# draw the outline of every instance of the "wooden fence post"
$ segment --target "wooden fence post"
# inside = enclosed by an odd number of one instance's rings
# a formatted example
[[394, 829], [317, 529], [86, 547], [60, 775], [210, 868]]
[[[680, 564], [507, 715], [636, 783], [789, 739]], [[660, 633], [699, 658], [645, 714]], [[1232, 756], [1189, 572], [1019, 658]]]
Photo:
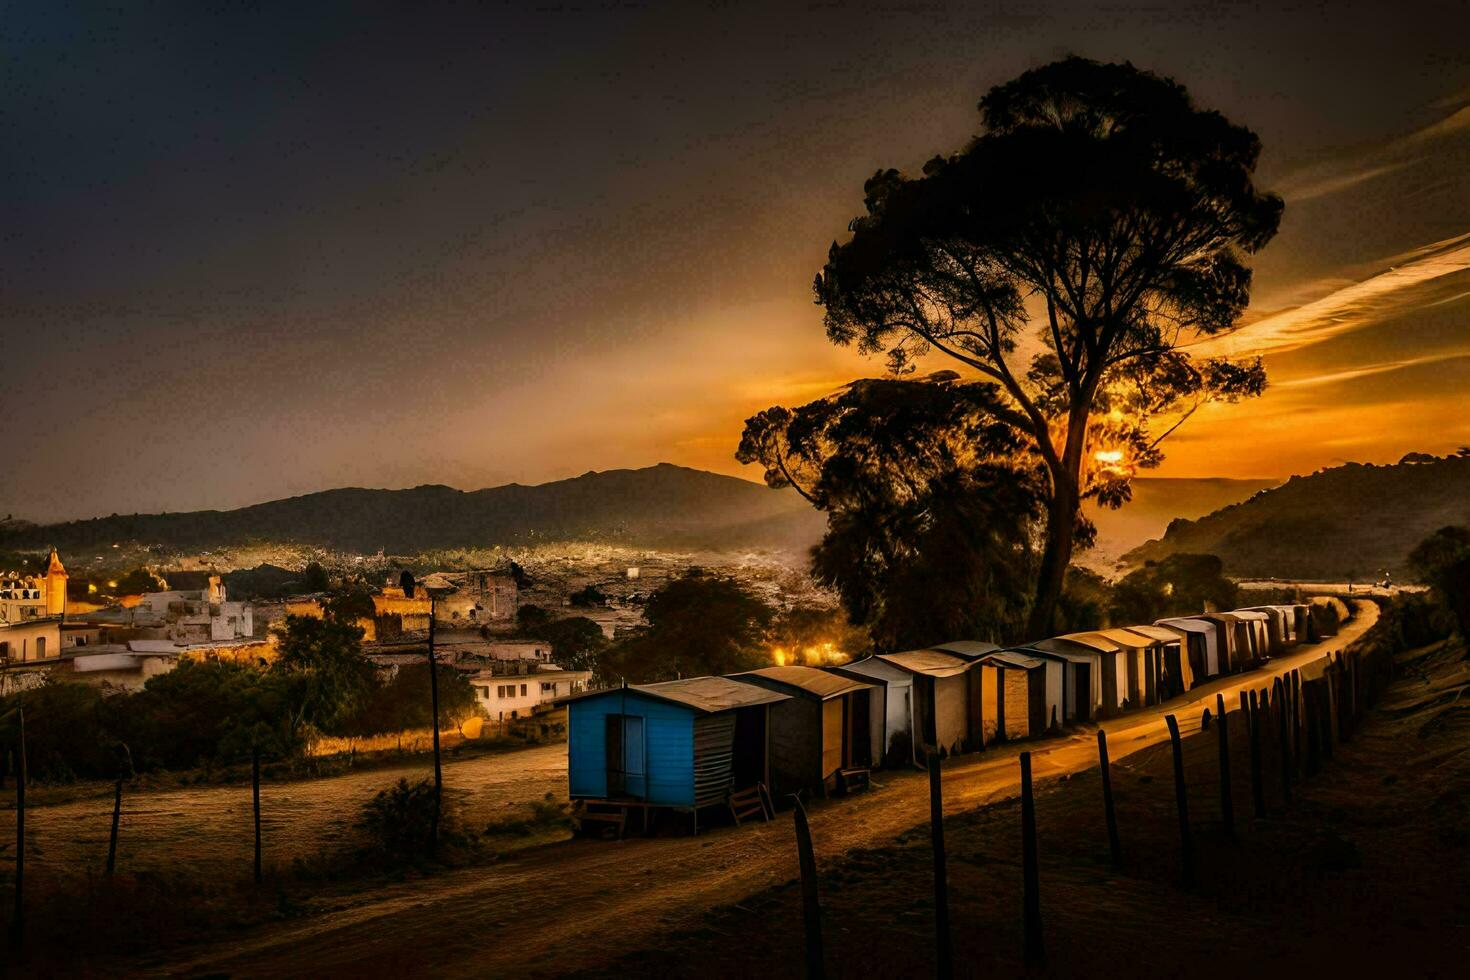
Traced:
[[[1262, 722], [1257, 693], [1254, 689], [1249, 692], [1248, 705], [1248, 722], [1251, 765], [1251, 780], [1254, 811], [1257, 818], [1264, 818], [1266, 814], [1263, 783], [1261, 743], [1261, 728]], [[1246, 703], [1244, 691], [1241, 698]]]
[[1104, 813], [1111, 858], [1114, 867], [1121, 867], [1121, 849], [1114, 807], [1110, 773], [1110, 763], [1105, 730], [1099, 729], [1097, 735], [1099, 759], [1102, 782]]
[[1039, 879], [1034, 800], [1031, 765], [1031, 753], [1027, 751], [1020, 754], [1023, 856], [1023, 932], [1025, 961], [1031, 965], [1041, 965], [1045, 959], [1039, 896]]
[[1220, 802], [1222, 818], [1227, 837], [1233, 840], [1236, 835], [1233, 808], [1233, 791], [1230, 762], [1228, 722], [1223, 693], [1217, 693], [1219, 774], [1220, 786]]
[[120, 770], [115, 785], [115, 792], [105, 873], [107, 877], [111, 877], [114, 872], [118, 839], [124, 775]]
[[1291, 671], [1291, 696], [1290, 700], [1293, 708], [1293, 726], [1291, 742], [1296, 773], [1301, 773], [1302, 759], [1303, 755], [1301, 741], [1304, 730], [1304, 699], [1303, 686], [1299, 669]]
[[18, 708], [18, 736], [14, 752], [16, 775], [16, 844], [12, 944], [19, 948], [24, 942], [24, 896], [26, 792], [28, 779], [24, 710]]
[[817, 884], [817, 875], [811, 836], [806, 813], [799, 797], [793, 797], [795, 801], [794, 818], [802, 891], [805, 940], [805, 964], [807, 980], [820, 980], [824, 975], [821, 914]]
[[1290, 739], [1291, 712], [1286, 695], [1286, 685], [1279, 676], [1273, 683], [1273, 697], [1278, 703], [1278, 729], [1281, 760], [1281, 785], [1284, 806], [1289, 806], [1291, 802], [1291, 785], [1293, 778]]
[[1303, 686], [1302, 705], [1304, 713], [1306, 746], [1305, 763], [1305, 773], [1308, 778], [1314, 777], [1318, 774], [1320, 753], [1320, 706], [1315, 683], [1309, 682]]
[[254, 847], [253, 877], [256, 885], [260, 885], [262, 881], [262, 849], [261, 826], [260, 783], [260, 751], [257, 744], [252, 749], [252, 791], [253, 801]]
[[931, 754], [928, 761], [930, 794], [931, 838], [933, 851], [935, 902], [936, 975], [942, 980], [949, 980], [953, 973], [952, 954], [948, 900], [947, 870], [943, 822], [942, 789], [940, 762], [937, 754]]
[[1182, 751], [1182, 743], [1177, 720], [1173, 714], [1168, 714], [1165, 719], [1169, 730], [1173, 757], [1173, 765], [1180, 835], [1182, 881], [1185, 887], [1192, 887], [1194, 879], [1193, 856], [1192, 841], [1188, 813], [1187, 796]]

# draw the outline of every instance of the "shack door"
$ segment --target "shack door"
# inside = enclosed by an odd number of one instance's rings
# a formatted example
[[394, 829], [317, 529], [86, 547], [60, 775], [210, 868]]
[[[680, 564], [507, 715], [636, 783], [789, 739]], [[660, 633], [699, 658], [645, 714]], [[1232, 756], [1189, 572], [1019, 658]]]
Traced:
[[1074, 706], [1074, 717], [1079, 721], [1085, 722], [1091, 720], [1092, 699], [1091, 694], [1091, 664], [1074, 664], [1074, 683], [1073, 700]]
[[822, 702], [822, 779], [829, 777], [842, 767], [844, 759], [844, 698], [837, 697]]
[[850, 696], [848, 735], [849, 746], [846, 755], [854, 767], [870, 767], [874, 764], [871, 747], [871, 700], [872, 692], [864, 690]]
[[636, 716], [620, 715], [607, 715], [606, 720], [606, 749], [608, 796], [641, 799], [646, 797], [647, 788], [644, 739], [644, 719]]

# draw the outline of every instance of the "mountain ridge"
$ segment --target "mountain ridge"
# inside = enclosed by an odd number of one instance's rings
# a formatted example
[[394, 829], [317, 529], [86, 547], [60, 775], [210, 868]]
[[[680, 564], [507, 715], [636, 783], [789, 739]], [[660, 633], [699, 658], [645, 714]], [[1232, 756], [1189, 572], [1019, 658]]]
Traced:
[[0, 530], [0, 545], [16, 548], [54, 546], [77, 549], [106, 547], [121, 540], [176, 548], [209, 547], [264, 541], [313, 545], [351, 551], [404, 553], [433, 548], [520, 544], [559, 540], [632, 541], [643, 544], [688, 547], [804, 547], [819, 539], [824, 520], [792, 491], [776, 491], [756, 482], [661, 462], [651, 467], [586, 472], [579, 476], [532, 486], [514, 483], [468, 491], [437, 483], [402, 489], [340, 487], [229, 509], [156, 514], [116, 515], [42, 525], [13, 522]]
[[1215, 554], [1223, 560], [1226, 572], [1232, 576], [1364, 580], [1387, 572], [1399, 578], [1407, 575], [1407, 553], [1429, 534], [1447, 525], [1470, 524], [1470, 456], [1437, 457], [1413, 452], [1394, 464], [1349, 463], [1300, 476], [1194, 520], [1175, 519], [1161, 536], [1129, 551], [1122, 559], [1131, 566], [1183, 552]]

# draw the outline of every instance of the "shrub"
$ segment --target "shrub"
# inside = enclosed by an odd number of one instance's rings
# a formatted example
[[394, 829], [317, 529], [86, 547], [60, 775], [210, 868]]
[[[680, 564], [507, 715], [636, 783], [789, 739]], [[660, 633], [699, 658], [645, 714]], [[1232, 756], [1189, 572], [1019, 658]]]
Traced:
[[418, 863], [434, 856], [445, 862], [472, 855], [481, 848], [478, 836], [464, 832], [454, 797], [445, 796], [439, 818], [439, 845], [436, 854], [432, 844], [435, 809], [435, 792], [433, 784], [427, 778], [412, 783], [401, 777], [396, 784], [380, 792], [363, 806], [359, 829], [365, 833], [365, 846], [360, 855], [365, 863], [392, 866]]

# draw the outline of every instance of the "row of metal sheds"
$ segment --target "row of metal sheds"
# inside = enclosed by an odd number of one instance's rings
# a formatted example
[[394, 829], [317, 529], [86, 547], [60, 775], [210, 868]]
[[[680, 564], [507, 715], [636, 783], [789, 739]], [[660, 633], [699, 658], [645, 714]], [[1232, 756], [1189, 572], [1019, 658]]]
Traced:
[[777, 798], [803, 791], [821, 793], [846, 770], [870, 768], [880, 751], [885, 692], [881, 686], [811, 667], [781, 666], [722, 677], [701, 677], [589, 692], [561, 700], [567, 707], [570, 798], [690, 811], [725, 803], [732, 792], [762, 784]]
[[1290, 646], [1334, 633], [1347, 610], [1339, 600], [1308, 605], [1276, 605], [1161, 620], [1157, 624], [1074, 633], [1008, 649], [977, 641], [958, 641], [923, 650], [877, 655], [839, 667], [777, 666], [723, 677], [702, 677], [591, 692], [563, 700], [569, 711], [569, 786], [572, 799], [687, 810], [724, 804], [732, 793], [762, 783], [775, 798], [802, 791], [822, 793], [850, 771], [972, 750], [1000, 739], [1027, 737], [1175, 697], [1208, 678], [1245, 669]]

